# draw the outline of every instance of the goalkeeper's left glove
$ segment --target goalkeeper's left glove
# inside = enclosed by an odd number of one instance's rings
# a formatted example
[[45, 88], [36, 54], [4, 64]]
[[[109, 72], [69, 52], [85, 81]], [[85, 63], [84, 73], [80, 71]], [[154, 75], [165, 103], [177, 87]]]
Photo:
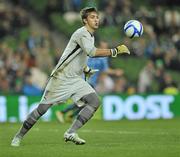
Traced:
[[110, 49], [111, 53], [112, 58], [113, 57], [117, 57], [118, 54], [130, 54], [130, 52], [128, 48], [126, 48], [128, 47], [124, 45], [120, 45], [112, 49]]
[[98, 71], [100, 70], [96, 69], [92, 69], [87, 66], [85, 66], [83, 70], [85, 76], [85, 80], [87, 80], [94, 74]]

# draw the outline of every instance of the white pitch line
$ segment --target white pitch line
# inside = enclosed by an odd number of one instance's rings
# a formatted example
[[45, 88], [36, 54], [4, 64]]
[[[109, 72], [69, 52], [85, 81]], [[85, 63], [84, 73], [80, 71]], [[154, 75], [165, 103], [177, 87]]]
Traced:
[[[160, 135], [168, 135], [168, 133], [166, 132], [153, 132], [145, 130], [139, 131], [122, 131], [106, 130], [96, 130], [86, 129], [82, 129], [84, 130], [80, 130], [79, 132], [88, 133], [107, 134], [128, 134], [126, 135], [131, 134], [133, 135], [137, 134], [135, 135], [142, 134], [140, 135], [145, 134]], [[57, 129], [47, 129], [44, 131], [53, 132], [58, 132], [61, 130]], [[41, 131], [41, 129], [39, 128], [36, 128], [32, 129], [32, 131]]]
[[131, 131], [123, 130], [125, 131], [120, 131], [116, 130], [118, 131], [108, 130], [92, 130], [88, 129], [90, 130], [81, 130], [81, 132], [90, 132], [97, 133], [112, 134], [140, 134], [141, 135], [145, 134], [158, 135], [169, 135], [169, 133], [167, 132], [162, 132], [164, 131], [158, 132], [153, 132], [150, 130], [135, 131]]
[[97, 130], [85, 129], [80, 131], [81, 132], [90, 133], [90, 132], [94, 133], [98, 133], [111, 134], [142, 134], [140, 135], [145, 134], [160, 135], [167, 135], [170, 133], [166, 132], [153, 132], [149, 130], [150, 131], [145, 130], [139, 131], [120, 131], [106, 130]]
[[79, 131], [81, 132], [90, 133], [88, 132], [98, 133], [111, 134], [118, 134], [116, 133], [121, 134], [140, 134], [140, 132], [132, 131], [119, 131], [105, 130], [94, 130], [87, 129]]
[[[92, 133], [90, 132], [97, 133], [112, 134], [118, 134], [116, 133], [121, 134], [140, 134], [140, 132], [130, 131], [119, 131], [105, 130], [98, 130], [84, 129], [85, 130], [81, 130], [78, 132], [88, 133]], [[53, 132], [59, 132], [59, 129], [47, 129], [44, 131]], [[39, 128], [36, 128], [32, 129], [32, 131], [35, 131], [38, 132], [42, 130]]]

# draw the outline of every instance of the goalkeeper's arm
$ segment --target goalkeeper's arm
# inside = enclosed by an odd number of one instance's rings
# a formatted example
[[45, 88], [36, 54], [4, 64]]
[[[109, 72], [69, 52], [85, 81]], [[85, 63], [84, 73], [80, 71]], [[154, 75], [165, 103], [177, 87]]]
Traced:
[[116, 47], [111, 49], [101, 49], [97, 48], [95, 54], [95, 56], [100, 56], [98, 57], [102, 56], [106, 56], [117, 57], [118, 54], [130, 54], [130, 52], [128, 48], [124, 45], [120, 45]]

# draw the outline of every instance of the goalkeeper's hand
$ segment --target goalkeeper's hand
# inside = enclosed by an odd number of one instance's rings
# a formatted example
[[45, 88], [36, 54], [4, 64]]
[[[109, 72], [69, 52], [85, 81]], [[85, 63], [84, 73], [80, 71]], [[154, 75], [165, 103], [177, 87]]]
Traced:
[[87, 80], [94, 74], [98, 71], [100, 70], [96, 69], [92, 69], [87, 66], [85, 66], [85, 68], [83, 70], [85, 76], [85, 80]]
[[130, 54], [130, 52], [128, 48], [126, 48], [128, 47], [124, 45], [120, 45], [115, 48], [111, 49], [110, 48], [111, 54], [112, 57], [117, 57], [118, 54]]

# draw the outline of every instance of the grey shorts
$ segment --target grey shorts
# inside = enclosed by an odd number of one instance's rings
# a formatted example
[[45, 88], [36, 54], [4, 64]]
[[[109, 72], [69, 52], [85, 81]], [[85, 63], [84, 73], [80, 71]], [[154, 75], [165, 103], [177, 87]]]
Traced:
[[63, 102], [70, 98], [74, 101], [72, 102], [78, 103], [79, 101], [82, 97], [91, 93], [96, 93], [94, 89], [84, 80], [80, 77], [68, 78], [59, 78], [51, 77], [49, 81], [48, 82], [41, 100], [40, 103], [43, 104], [57, 104]]

